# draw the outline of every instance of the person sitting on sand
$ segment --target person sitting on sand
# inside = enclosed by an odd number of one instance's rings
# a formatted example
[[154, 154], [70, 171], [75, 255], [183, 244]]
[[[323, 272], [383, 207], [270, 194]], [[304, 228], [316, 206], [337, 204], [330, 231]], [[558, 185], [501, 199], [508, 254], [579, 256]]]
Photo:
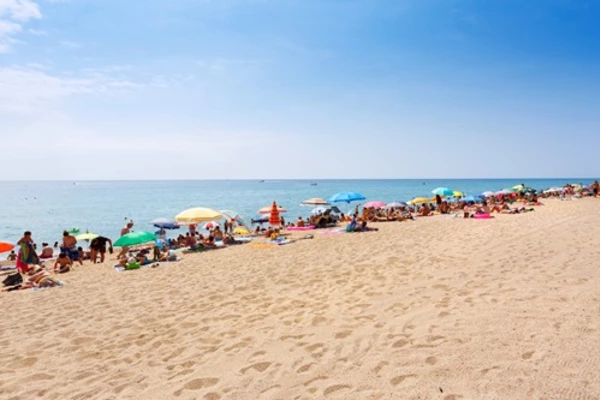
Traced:
[[428, 216], [431, 214], [431, 210], [428, 205], [429, 204], [424, 204], [418, 214], [420, 216]]
[[68, 272], [72, 269], [73, 265], [73, 261], [69, 258], [67, 254], [63, 252], [61, 252], [58, 257], [54, 265], [53, 269], [55, 273], [60, 273], [60, 274]]
[[213, 235], [216, 241], [217, 240], [223, 240], [223, 233], [220, 229], [219, 226], [215, 226], [214, 230], [213, 231]]
[[17, 257], [17, 255], [16, 255], [14, 250], [12, 250], [8, 256], [7, 259], [9, 261], [16, 261]]
[[44, 243], [46, 242], [42, 243], [42, 251], [40, 255], [39, 256], [40, 259], [49, 259], [53, 257], [53, 248], [48, 245], [48, 243]]
[[202, 244], [205, 246], [211, 246], [211, 247], [215, 246], [215, 239], [213, 235], [211, 234], [205, 239], [204, 239]]
[[79, 261], [80, 265], [84, 265], [78, 251], [77, 246], [77, 239], [66, 231], [63, 231], [63, 244], [61, 247], [61, 252], [66, 253], [69, 258], [74, 261]]
[[377, 231], [380, 229], [376, 228], [371, 228], [367, 226], [367, 221], [363, 221], [360, 226], [358, 226], [355, 230], [355, 232], [364, 232], [373, 231]]
[[148, 258], [149, 250], [145, 249], [141, 249], [135, 257], [136, 261], [140, 263], [140, 265], [146, 265], [150, 263], [150, 261]]
[[299, 216], [297, 221], [296, 226], [300, 227], [304, 227], [305, 225], [304, 226], [304, 221], [301, 216]]

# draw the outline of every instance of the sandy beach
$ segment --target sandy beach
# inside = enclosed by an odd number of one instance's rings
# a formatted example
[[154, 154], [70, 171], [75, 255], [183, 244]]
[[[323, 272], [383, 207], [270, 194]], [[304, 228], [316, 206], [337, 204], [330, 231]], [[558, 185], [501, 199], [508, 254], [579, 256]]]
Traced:
[[546, 205], [524, 215], [500, 215], [491, 220], [467, 220], [437, 216], [400, 223], [378, 223], [379, 232], [332, 235], [315, 234], [315, 238], [281, 246], [257, 248], [246, 245], [186, 256], [181, 262], [129, 272], [115, 272], [110, 261], [102, 265], [87, 264], [62, 277], [67, 286], [48, 290], [1, 293], [3, 313], [0, 322], [0, 399], [126, 399], [448, 399], [600, 399], [600, 200], [589, 199], [571, 201], [545, 200]]

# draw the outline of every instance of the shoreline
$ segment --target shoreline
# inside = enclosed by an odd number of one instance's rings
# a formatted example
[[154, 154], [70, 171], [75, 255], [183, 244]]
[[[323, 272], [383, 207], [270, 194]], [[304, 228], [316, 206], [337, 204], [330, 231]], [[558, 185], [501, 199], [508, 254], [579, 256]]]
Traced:
[[546, 205], [524, 215], [500, 215], [492, 220], [468, 220], [438, 216], [403, 222], [378, 223], [379, 232], [332, 235], [315, 234], [314, 239], [268, 248], [254, 248], [243, 245], [217, 251], [184, 255], [182, 261], [157, 268], [117, 273], [112, 267], [113, 260], [97, 265], [87, 264], [61, 277], [68, 284], [61, 288], [0, 294], [9, 304], [0, 323], [1, 356], [0, 391], [10, 397], [183, 398], [227, 399], [326, 398], [439, 399], [462, 398], [592, 398], [600, 396], [600, 374], [596, 365], [600, 355], [600, 329], [596, 318], [600, 303], [598, 263], [598, 238], [600, 234], [600, 203], [596, 198], [566, 202], [544, 199]]

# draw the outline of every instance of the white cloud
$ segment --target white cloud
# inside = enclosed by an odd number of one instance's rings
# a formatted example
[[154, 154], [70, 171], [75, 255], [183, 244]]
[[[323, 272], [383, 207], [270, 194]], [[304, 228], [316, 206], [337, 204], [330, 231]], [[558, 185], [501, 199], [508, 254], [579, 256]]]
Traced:
[[8, 52], [13, 44], [18, 41], [13, 37], [22, 31], [23, 27], [22, 24], [34, 19], [40, 19], [42, 15], [37, 4], [30, 0], [0, 0], [0, 54]]
[[110, 95], [122, 93], [132, 89], [142, 87], [143, 85], [108, 72], [102, 72], [101, 70], [77, 72], [69, 75], [63, 74], [53, 74], [44, 70], [38, 65], [34, 65], [27, 67], [0, 67], [0, 114], [29, 114], [43, 110], [51, 109], [59, 104], [61, 100], [67, 97], [77, 95]]
[[47, 36], [48, 34], [47, 32], [43, 30], [29, 29], [28, 32], [33, 35], [38, 36]]

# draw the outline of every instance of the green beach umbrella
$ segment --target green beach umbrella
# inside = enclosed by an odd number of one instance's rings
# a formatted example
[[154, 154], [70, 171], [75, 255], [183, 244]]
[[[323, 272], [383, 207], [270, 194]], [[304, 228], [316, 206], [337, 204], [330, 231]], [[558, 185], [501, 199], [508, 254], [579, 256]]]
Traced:
[[157, 239], [153, 233], [144, 231], [135, 231], [128, 234], [121, 236], [112, 246], [117, 247], [134, 246], [139, 245], [154, 241]]
[[67, 231], [69, 234], [74, 235], [79, 234], [80, 230], [77, 228], [72, 228], [71, 230], [67, 230]]

